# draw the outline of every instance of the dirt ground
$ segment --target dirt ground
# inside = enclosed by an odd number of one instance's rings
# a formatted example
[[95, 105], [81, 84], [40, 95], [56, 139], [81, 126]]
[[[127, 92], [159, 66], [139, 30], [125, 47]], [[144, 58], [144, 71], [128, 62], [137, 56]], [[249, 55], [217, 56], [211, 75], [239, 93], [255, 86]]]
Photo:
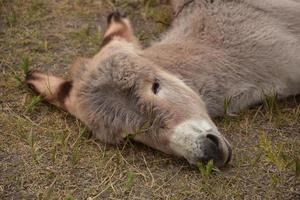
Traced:
[[145, 47], [170, 25], [170, 8], [167, 1], [157, 0], [0, 0], [0, 175], [0, 199], [90, 199], [237, 199], [300, 199], [300, 98], [290, 98], [279, 103], [272, 97], [268, 97], [262, 105], [243, 111], [239, 116], [230, 116], [215, 120], [220, 130], [232, 142], [234, 159], [230, 166], [210, 173], [204, 168], [191, 167], [186, 161], [164, 154], [140, 144], [129, 141], [125, 145], [109, 146], [90, 138], [85, 126], [64, 111], [42, 102], [23, 84], [24, 74], [28, 67], [38, 68], [46, 72], [68, 76], [67, 66], [80, 56], [91, 56], [97, 52], [105, 29], [106, 16], [115, 9], [127, 13], [132, 21], [137, 35]]

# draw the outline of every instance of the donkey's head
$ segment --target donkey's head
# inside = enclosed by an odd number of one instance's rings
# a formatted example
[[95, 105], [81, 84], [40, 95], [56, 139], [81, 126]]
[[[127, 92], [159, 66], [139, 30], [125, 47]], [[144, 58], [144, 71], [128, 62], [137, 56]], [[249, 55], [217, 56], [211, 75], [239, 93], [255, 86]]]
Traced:
[[109, 20], [110, 24], [104, 40], [101, 51], [91, 60], [82, 65], [84, 70], [77, 70], [78, 74], [74, 74], [75, 79], [74, 82], [78, 100], [79, 109], [84, 110], [81, 118], [92, 128], [94, 133], [104, 140], [109, 142], [113, 140], [119, 140], [131, 134], [135, 140], [146, 144], [167, 153], [177, 155], [186, 158], [191, 164], [195, 164], [199, 161], [206, 161], [213, 160], [218, 167], [226, 164], [231, 158], [231, 149], [229, 144], [226, 139], [222, 136], [208, 115], [205, 105], [198, 94], [185, 84], [182, 80], [162, 69], [162, 66], [158, 66], [143, 56], [142, 52], [136, 43], [129, 22], [118, 14], [110, 16]]

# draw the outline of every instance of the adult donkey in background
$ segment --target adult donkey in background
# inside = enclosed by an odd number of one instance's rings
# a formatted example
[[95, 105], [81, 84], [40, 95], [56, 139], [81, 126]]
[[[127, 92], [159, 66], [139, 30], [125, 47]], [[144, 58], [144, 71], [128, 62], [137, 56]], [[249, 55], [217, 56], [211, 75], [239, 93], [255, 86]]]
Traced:
[[104, 142], [113, 144], [122, 142], [129, 134], [133, 134], [133, 139], [169, 154], [173, 154], [187, 159], [191, 164], [213, 160], [217, 166], [226, 165], [231, 159], [231, 148], [229, 143], [220, 133], [211, 118], [224, 115], [224, 99], [231, 99], [229, 112], [233, 113], [262, 101], [263, 96], [276, 93], [279, 98], [300, 94], [300, 2], [291, 0], [266, 0], [262, 2], [258, 0], [172, 0], [174, 19], [171, 28], [157, 41], [147, 48], [141, 48], [133, 34], [129, 20], [118, 13], [112, 13], [108, 18], [108, 25], [100, 52], [92, 58], [78, 59], [71, 67], [71, 80], [65, 80], [59, 77], [47, 75], [37, 71], [33, 71], [27, 75], [27, 83], [35, 89], [47, 101], [66, 110], [84, 122], [92, 131], [95, 136]]

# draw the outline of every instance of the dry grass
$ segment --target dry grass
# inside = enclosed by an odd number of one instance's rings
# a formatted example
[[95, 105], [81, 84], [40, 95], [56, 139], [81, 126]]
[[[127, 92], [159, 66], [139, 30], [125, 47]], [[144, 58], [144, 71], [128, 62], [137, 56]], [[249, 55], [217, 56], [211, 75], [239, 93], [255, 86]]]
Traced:
[[299, 100], [292, 99], [277, 104], [273, 97], [268, 97], [263, 105], [250, 110], [246, 110], [238, 116], [215, 120], [220, 129], [232, 142], [234, 149], [234, 159], [231, 166], [213, 174], [189, 166], [186, 161], [174, 158], [139, 144], [133, 144], [129, 141], [123, 146], [109, 146], [89, 139], [89, 131], [78, 121], [63, 111], [43, 103], [28, 89], [22, 84], [23, 72], [29, 67], [62, 74], [67, 72], [66, 68], [76, 57], [93, 55], [98, 50], [105, 23], [105, 17], [111, 10], [118, 8], [128, 13], [137, 29], [137, 34], [145, 45], [166, 28], [170, 21], [170, 17], [164, 13], [170, 9], [163, 1], [153, 0], [128, 1], [64, 0], [55, 1], [33, 0], [0, 0], [1, 9], [0, 14], [0, 125], [0, 199], [174, 199], [300, 199], [299, 165], [300, 145], [300, 111]]

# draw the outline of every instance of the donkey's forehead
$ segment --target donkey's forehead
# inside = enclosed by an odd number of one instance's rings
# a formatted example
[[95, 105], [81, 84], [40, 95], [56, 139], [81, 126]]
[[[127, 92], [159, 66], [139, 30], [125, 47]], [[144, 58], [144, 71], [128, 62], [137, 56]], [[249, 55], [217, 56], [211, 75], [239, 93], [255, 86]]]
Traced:
[[120, 72], [124, 72], [140, 74], [149, 74], [149, 75], [157, 72], [157, 70], [158, 66], [157, 66], [152, 62], [140, 55], [136, 52], [132, 53], [130, 49], [131, 49], [130, 44], [126, 45], [123, 45], [126, 47], [119, 47], [109, 46], [104, 48], [104, 50], [99, 52], [93, 59], [93, 65], [97, 68], [107, 71]]
[[108, 56], [93, 59], [88, 77], [85, 79], [88, 84], [95, 84], [99, 85], [108, 84], [112, 84], [117, 86], [121, 88], [128, 88], [134, 86], [142, 86], [143, 84], [138, 83], [152, 82], [154, 81], [157, 73], [157, 69], [154, 65], [143, 58], [142, 57], [128, 54], [125, 52], [116, 52]]

